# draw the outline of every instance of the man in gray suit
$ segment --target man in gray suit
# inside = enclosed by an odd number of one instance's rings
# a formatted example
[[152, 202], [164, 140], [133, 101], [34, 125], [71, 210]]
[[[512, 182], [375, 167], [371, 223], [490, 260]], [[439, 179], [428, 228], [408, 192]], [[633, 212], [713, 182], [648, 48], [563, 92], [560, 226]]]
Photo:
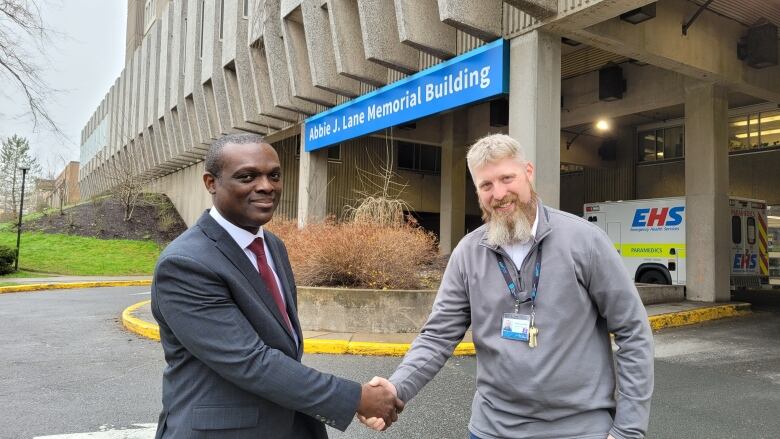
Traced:
[[207, 153], [203, 180], [212, 197], [214, 207], [203, 214], [196, 224], [171, 243], [159, 257], [152, 286], [152, 312], [159, 323], [161, 340], [167, 364], [163, 377], [163, 409], [160, 416], [156, 438], [255, 438], [290, 439], [327, 438], [325, 424], [344, 431], [356, 413], [368, 417], [380, 417], [389, 422], [395, 421], [404, 404], [383, 386], [358, 383], [317, 371], [302, 364], [303, 339], [296, 308], [296, 285], [283, 241], [261, 227], [271, 219], [282, 192], [281, 165], [276, 151], [257, 134], [230, 134], [214, 142]]

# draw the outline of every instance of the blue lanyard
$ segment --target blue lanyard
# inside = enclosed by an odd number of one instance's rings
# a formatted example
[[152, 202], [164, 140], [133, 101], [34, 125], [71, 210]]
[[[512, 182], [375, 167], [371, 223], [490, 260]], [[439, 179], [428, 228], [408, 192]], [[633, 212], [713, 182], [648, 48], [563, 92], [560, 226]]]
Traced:
[[[499, 268], [507, 284], [510, 294], [516, 302], [516, 310], [521, 303], [531, 302], [532, 310], [534, 309], [538, 290], [538, 284], [541, 271], [542, 247], [540, 242], [537, 251], [532, 281], [530, 297], [521, 302], [517, 294], [517, 286], [510, 275], [503, 257], [500, 253], [496, 253]], [[522, 276], [521, 270], [518, 275]]]

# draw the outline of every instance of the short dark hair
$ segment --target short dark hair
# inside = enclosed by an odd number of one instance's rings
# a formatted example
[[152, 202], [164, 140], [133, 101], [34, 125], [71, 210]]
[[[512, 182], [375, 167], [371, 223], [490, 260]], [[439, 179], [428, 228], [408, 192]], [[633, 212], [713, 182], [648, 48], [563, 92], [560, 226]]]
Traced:
[[253, 133], [233, 133], [224, 135], [211, 144], [205, 156], [205, 170], [214, 176], [219, 178], [222, 167], [222, 151], [225, 145], [230, 144], [245, 144], [252, 143], [267, 144], [263, 136]]

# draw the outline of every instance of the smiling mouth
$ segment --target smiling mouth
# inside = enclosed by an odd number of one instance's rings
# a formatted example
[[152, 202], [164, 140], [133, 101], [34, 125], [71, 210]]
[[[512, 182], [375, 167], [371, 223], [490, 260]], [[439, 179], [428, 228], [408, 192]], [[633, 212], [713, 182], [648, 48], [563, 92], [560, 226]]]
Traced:
[[492, 206], [494, 210], [503, 211], [510, 210], [514, 205], [514, 200], [510, 201], [508, 201], [500, 203], [496, 203], [492, 205]]
[[258, 207], [266, 208], [273, 207], [273, 203], [274, 203], [273, 199], [264, 199], [260, 200], [250, 200], [250, 204], [251, 204]]

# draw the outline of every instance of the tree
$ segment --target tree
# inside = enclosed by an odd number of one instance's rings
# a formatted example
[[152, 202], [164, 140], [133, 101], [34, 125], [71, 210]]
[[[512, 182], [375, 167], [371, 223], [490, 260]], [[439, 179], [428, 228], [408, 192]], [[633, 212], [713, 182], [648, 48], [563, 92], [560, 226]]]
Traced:
[[150, 183], [152, 179], [149, 175], [142, 173], [137, 169], [138, 165], [138, 161], [136, 155], [129, 150], [120, 153], [106, 161], [105, 177], [108, 182], [109, 192], [114, 197], [120, 201], [124, 209], [124, 221], [130, 221], [134, 210], [145, 187]]
[[41, 121], [57, 134], [64, 136], [50, 114], [46, 106], [46, 101], [54, 91], [43, 80], [40, 74], [41, 68], [32, 61], [36, 58], [29, 49], [31, 42], [39, 54], [44, 55], [47, 47], [50, 43], [49, 35], [50, 31], [45, 28], [41, 15], [39, 3], [35, 0], [0, 0], [0, 78], [7, 89], [1, 93], [20, 91], [27, 101], [28, 113], [36, 127]]
[[[31, 184], [34, 176], [41, 174], [41, 167], [37, 160], [31, 153], [29, 143], [26, 139], [15, 135], [3, 141], [0, 150], [0, 197], [2, 197], [2, 206], [4, 217], [14, 217], [17, 212], [21, 194], [21, 182], [22, 174], [21, 167], [29, 168], [27, 178]], [[31, 191], [34, 185], [28, 184], [25, 188], [25, 199]]]

